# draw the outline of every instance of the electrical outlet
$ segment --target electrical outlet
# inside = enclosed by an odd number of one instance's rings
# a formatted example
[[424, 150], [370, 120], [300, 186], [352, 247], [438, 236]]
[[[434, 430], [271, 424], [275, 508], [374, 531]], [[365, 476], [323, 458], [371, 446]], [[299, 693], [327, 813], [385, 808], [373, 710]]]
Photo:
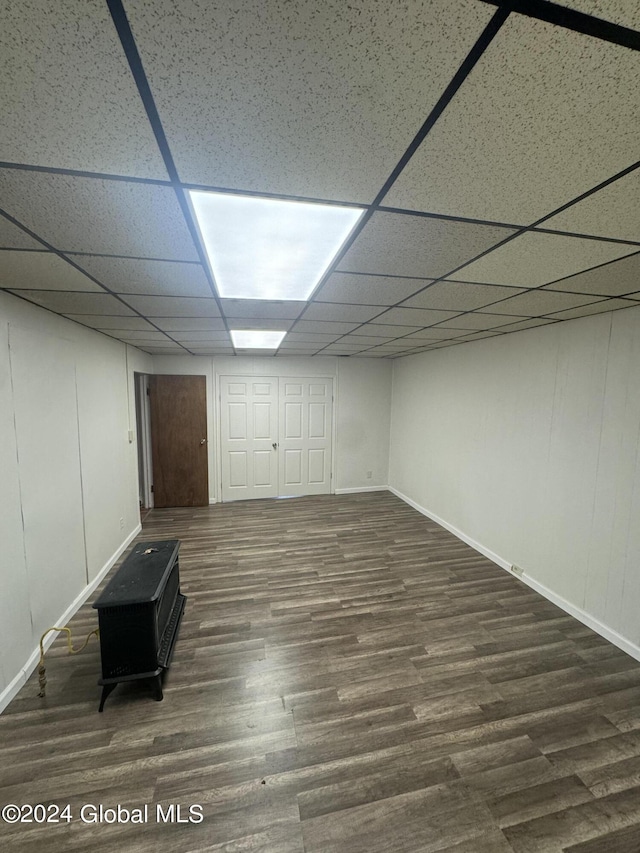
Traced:
[[511, 568], [511, 572], [517, 576], [522, 577], [524, 573], [524, 570], [520, 567], [512, 563]]
[[372, 477], [372, 471], [367, 471], [366, 473], [366, 477], [367, 479], [371, 479]]
[[124, 528], [124, 519], [122, 516], [119, 521], [120, 521], [120, 529], [123, 530]]

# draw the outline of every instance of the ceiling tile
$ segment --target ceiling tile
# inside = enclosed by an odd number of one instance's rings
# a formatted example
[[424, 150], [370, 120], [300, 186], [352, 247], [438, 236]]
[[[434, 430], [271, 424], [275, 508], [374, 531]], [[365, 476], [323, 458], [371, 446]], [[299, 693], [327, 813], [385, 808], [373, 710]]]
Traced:
[[598, 267], [594, 269], [555, 282], [547, 287], [556, 291], [566, 291], [608, 296], [617, 296], [631, 292], [639, 287], [640, 279], [640, 253]]
[[5, 251], [0, 254], [0, 288], [10, 288], [16, 290], [30, 289], [60, 291], [79, 291], [105, 293], [103, 289], [82, 273], [54, 253], [19, 251]]
[[280, 345], [279, 349], [294, 350], [307, 349], [315, 353], [315, 352], [324, 347], [327, 343], [318, 342], [314, 344], [309, 343], [305, 344], [299, 341], [289, 341], [285, 338]]
[[621, 239], [640, 241], [640, 168], [636, 170], [547, 220], [543, 224], [543, 228], [548, 228]]
[[528, 231], [465, 267], [455, 277], [464, 281], [528, 287], [536, 287], [629, 254], [634, 248], [626, 245], [559, 235], [552, 235]]
[[378, 318], [378, 323], [391, 324], [404, 324], [412, 326], [428, 326], [455, 317], [456, 311], [445, 311], [410, 308], [403, 308], [391, 308], [384, 314]]
[[296, 321], [292, 319], [262, 318], [228, 318], [229, 328], [233, 330], [266, 330], [287, 331], [293, 326]]
[[459, 266], [477, 256], [513, 233], [512, 229], [384, 212], [378, 212], [373, 215], [338, 265], [341, 270], [365, 273], [374, 273], [391, 276], [415, 276], [425, 278], [436, 278], [450, 273]]
[[317, 348], [303, 349], [299, 349], [295, 350], [291, 349], [284, 349], [281, 347], [276, 353], [276, 357], [293, 357], [299, 356], [310, 357], [315, 355], [317, 351]]
[[68, 312], [63, 312], [68, 318], [77, 322], [95, 329], [108, 331], [111, 335], [116, 333], [135, 330], [144, 331], [154, 331], [154, 327], [143, 318], [135, 316], [108, 316], [76, 314]]
[[161, 347], [153, 346], [143, 345], [138, 347], [140, 349], [152, 355], [177, 355], [188, 356], [189, 354], [184, 348], [165, 346]]
[[441, 326], [433, 326], [407, 336], [407, 340], [412, 340], [417, 344], [421, 341], [432, 341], [467, 336], [468, 330], [445, 328]]
[[230, 337], [226, 331], [173, 331], [170, 336], [181, 343], [192, 343], [199, 342], [204, 343], [223, 342], [230, 343]]
[[173, 260], [198, 261], [198, 256], [173, 189], [161, 186], [4, 169], [0, 171], [0, 195], [4, 209], [16, 219], [59, 250]]
[[337, 338], [336, 334], [301, 333], [294, 331], [288, 333], [285, 339], [286, 341], [291, 342], [303, 343], [311, 345], [317, 344], [320, 345], [334, 341]]
[[106, 4], [93, 1], [80, 4], [73, 0], [56, 0], [56, 3], [16, 2], [4, 4], [0, 34], [0, 53], [3, 84], [0, 105], [0, 161], [168, 179], [160, 153]]
[[384, 307], [367, 305], [351, 305], [324, 303], [319, 303], [315, 302], [310, 304], [303, 315], [304, 319], [310, 321], [320, 320], [365, 322], [381, 313]]
[[440, 281], [418, 294], [405, 301], [401, 307], [409, 307], [433, 309], [443, 309], [455, 311], [466, 311], [478, 308], [523, 291], [518, 288], [513, 288], [452, 281]]
[[259, 3], [232, 2], [223, 4], [158, 0], [124, 3], [181, 178], [188, 182], [341, 200], [372, 201], [494, 11], [470, 0], [432, 0], [427, 4], [412, 4], [410, 14], [398, 14], [393, 4], [370, 0], [352, 6], [338, 0]]
[[302, 301], [277, 301], [246, 299], [221, 299], [221, 303], [225, 316], [232, 318], [253, 318], [259, 320], [263, 318], [274, 319], [286, 319], [293, 320], [299, 316], [306, 303]]
[[210, 352], [215, 352], [219, 354], [224, 353], [229, 354], [233, 354], [233, 347], [229, 340], [229, 344], [225, 346], [222, 342], [216, 342], [207, 344], [201, 343], [185, 343], [183, 344], [186, 348], [195, 353]]
[[154, 324], [164, 331], [174, 332], [187, 331], [225, 331], [224, 321], [220, 318], [196, 317], [189, 317], [185, 318], [177, 317], [164, 317], [154, 317]]
[[547, 315], [551, 318], [562, 320], [570, 319], [618, 310], [631, 307], [639, 307], [630, 301], [618, 299], [612, 299], [558, 312]]
[[104, 293], [84, 293], [38, 290], [15, 290], [16, 294], [54, 312], [66, 314], [75, 314], [131, 316], [135, 313], [115, 297]]
[[370, 335], [364, 335], [350, 334], [343, 337], [339, 340], [341, 345], [356, 345], [362, 347], [364, 346], [375, 345], [395, 339], [397, 336], [393, 334], [393, 327], [389, 327], [390, 333], [388, 337], [381, 337]]
[[538, 326], [549, 325], [551, 321], [548, 319], [539, 319], [533, 318], [531, 319], [525, 319], [515, 323], [511, 323], [500, 327], [499, 331], [501, 334], [533, 328]]
[[142, 314], [149, 317], [219, 317], [220, 315], [214, 298], [167, 297], [163, 296], [134, 296], [126, 295], [126, 302]]
[[387, 338], [391, 336], [395, 337], [408, 334], [419, 331], [421, 324], [410, 326], [379, 323], [368, 323], [354, 330], [354, 335], [363, 335], [381, 337]]
[[640, 102], [640, 72], [635, 51], [521, 15], [511, 14], [384, 200], [393, 206], [510, 223], [529, 224], [630, 165], [637, 157], [637, 131]]
[[346, 303], [354, 303], [387, 306], [393, 305], [409, 296], [429, 282], [430, 280], [394, 278], [394, 277], [335, 272], [331, 275], [326, 283], [315, 296], [316, 300], [325, 302]]
[[164, 333], [150, 328], [146, 331], [127, 330], [110, 330], [109, 333], [128, 343], [135, 343], [136, 346], [140, 343], [168, 342], [169, 338]]
[[[598, 301], [596, 297], [580, 295], [569, 293], [562, 293], [544, 290], [535, 290], [514, 297], [490, 306], [487, 310], [494, 314], [502, 314], [526, 316], [537, 316]], [[480, 309], [481, 314], [484, 309]]]
[[20, 228], [0, 214], [0, 248], [7, 249], [20, 249], [41, 251], [45, 248], [37, 241]]
[[177, 347], [177, 345], [167, 337], [158, 333], [158, 337], [153, 339], [144, 339], [132, 338], [126, 333], [121, 333], [113, 336], [124, 343], [140, 348], [150, 346]]
[[625, 0], [558, 0], [559, 5], [564, 6], [625, 27], [640, 30], [640, 6], [633, 1]]
[[212, 292], [203, 269], [199, 264], [161, 261], [142, 259], [89, 256], [69, 254], [74, 261], [112, 291], [124, 294], [169, 295], [176, 296], [210, 297]]
[[345, 334], [350, 332], [359, 325], [357, 322], [343, 322], [317, 321], [299, 320], [295, 325], [295, 331], [301, 334], [308, 332], [314, 334], [318, 333], [325, 334]]
[[491, 313], [475, 313], [471, 312], [460, 316], [452, 320], [446, 321], [436, 328], [446, 328], [466, 330], [486, 330], [503, 325], [511, 320], [515, 322], [522, 320], [521, 316], [515, 315], [507, 315]]

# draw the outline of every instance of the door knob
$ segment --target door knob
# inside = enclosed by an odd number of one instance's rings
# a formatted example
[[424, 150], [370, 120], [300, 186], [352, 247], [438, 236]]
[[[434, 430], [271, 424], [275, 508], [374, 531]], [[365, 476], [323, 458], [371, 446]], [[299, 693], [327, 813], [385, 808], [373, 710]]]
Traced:
[[206, 443], [206, 439], [204, 438], [200, 440], [200, 445], [204, 445]]
[[274, 450], [276, 450], [278, 446], [279, 445], [275, 442], [271, 444], [273, 445], [272, 446]]

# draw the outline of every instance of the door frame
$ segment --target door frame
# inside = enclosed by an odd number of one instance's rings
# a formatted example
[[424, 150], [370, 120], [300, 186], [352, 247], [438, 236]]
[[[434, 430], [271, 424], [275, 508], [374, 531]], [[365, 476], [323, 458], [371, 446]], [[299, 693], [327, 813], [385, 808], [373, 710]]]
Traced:
[[[215, 454], [217, 460], [215, 466], [215, 502], [222, 502], [222, 465], [218, 463], [222, 458], [222, 429], [221, 378], [226, 377], [234, 377], [246, 376], [251, 377], [270, 376], [277, 380], [284, 379], [294, 380], [299, 379], [308, 379], [331, 380], [333, 392], [331, 420], [331, 438], [330, 489], [329, 494], [335, 494], [337, 450], [337, 408], [338, 386], [338, 372], [332, 373], [328, 371], [317, 374], [305, 371], [298, 373], [282, 372], [270, 372], [268, 368], [263, 365], [256, 365], [254, 370], [228, 370], [223, 369], [214, 371], [214, 387], [213, 416], [215, 424]], [[278, 418], [278, 431], [280, 426]], [[277, 497], [273, 500], [282, 498]]]
[[152, 509], [154, 505], [154, 497], [151, 488], [153, 481], [153, 471], [151, 445], [150, 404], [148, 390], [149, 386], [149, 374], [134, 372], [136, 417], [136, 434], [138, 445], [137, 449], [138, 457], [138, 469], [142, 474], [142, 483], [139, 483], [139, 493], [141, 490], [145, 509]]

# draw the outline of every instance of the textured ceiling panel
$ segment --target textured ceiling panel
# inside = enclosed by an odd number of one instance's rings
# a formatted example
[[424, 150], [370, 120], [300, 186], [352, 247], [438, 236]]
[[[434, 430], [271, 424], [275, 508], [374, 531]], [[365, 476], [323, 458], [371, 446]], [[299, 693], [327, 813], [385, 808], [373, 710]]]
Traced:
[[100, 315], [130, 316], [136, 314], [115, 297], [107, 294], [99, 293], [79, 293], [41, 290], [25, 290], [15, 292], [26, 299], [55, 312], [67, 314], [75, 313], [79, 314]]
[[467, 313], [439, 325], [438, 328], [446, 328], [466, 330], [486, 330], [502, 326], [510, 321], [516, 322], [522, 319], [519, 315], [506, 315], [491, 313]]
[[629, 166], [637, 159], [637, 130], [640, 117], [640, 68], [636, 53], [625, 48], [513, 13], [504, 25], [383, 202], [392, 206], [527, 225]]
[[314, 321], [300, 320], [295, 325], [295, 331], [299, 333], [326, 334], [332, 333], [337, 335], [340, 334], [345, 334], [350, 332], [359, 325], [357, 322], [348, 322]]
[[408, 216], [379, 211], [369, 221], [339, 264], [339, 269], [356, 272], [375, 273], [392, 276], [413, 276], [425, 278], [435, 278], [445, 275], [512, 234], [513, 230], [469, 223], [454, 222], [424, 217]]
[[98, 0], [60, 0], [50, 3], [37, 0], [4, 3], [0, 31], [0, 75], [4, 82], [0, 90], [0, 157], [2, 161], [144, 177], [167, 178], [162, 159], [105, 3]]
[[233, 318], [256, 318], [287, 319], [292, 320], [299, 316], [306, 303], [295, 301], [278, 301], [243, 299], [222, 299], [221, 303], [226, 317]]
[[199, 260], [174, 192], [171, 188], [117, 181], [72, 177], [64, 175], [0, 169], [0, 197], [4, 210], [59, 250], [176, 260]]
[[119, 332], [127, 333], [133, 330], [146, 331], [153, 331], [153, 326], [143, 318], [135, 316], [105, 316], [97, 315], [77, 314], [65, 311], [64, 313], [68, 318], [80, 323], [99, 330], [105, 330], [117, 337]]
[[612, 238], [640, 241], [640, 168], [636, 170], [545, 221], [542, 227]]
[[82, 273], [54, 253], [19, 251], [5, 251], [0, 254], [0, 289], [27, 289], [95, 292], [104, 293], [103, 289]]
[[129, 0], [125, 5], [182, 181], [218, 186], [364, 202], [372, 201], [495, 10], [470, 0], [432, 0], [428, 3], [412, 1], [400, 11], [384, 0], [365, 0], [355, 5], [336, 0], [316, 0], [209, 3], [204, 0]]
[[[514, 297], [492, 305], [486, 310], [494, 314], [503, 314], [527, 316], [538, 316], [598, 301], [596, 297], [569, 293], [561, 293], [544, 290], [535, 290]], [[479, 309], [481, 313], [485, 309]]]
[[640, 253], [631, 256], [555, 282], [547, 287], [554, 290], [575, 292], [607, 296], [617, 296], [632, 292], [640, 287]]
[[222, 342], [229, 344], [230, 342], [229, 334], [225, 331], [174, 331], [170, 333], [173, 339], [182, 343], [194, 343], [199, 342], [203, 343]]
[[460, 270], [456, 277], [465, 281], [529, 287], [537, 287], [628, 254], [634, 249], [627, 245], [556, 235], [528, 232], [519, 236]]
[[224, 322], [221, 318], [193, 317], [182, 318], [178, 317], [165, 317], [154, 317], [154, 324], [164, 331], [172, 332], [189, 331], [224, 331]]
[[405, 308], [391, 308], [384, 314], [378, 318], [378, 322], [388, 324], [399, 324], [419, 326], [428, 326], [451, 318], [455, 316], [456, 312], [423, 309]]
[[633, 302], [619, 299], [614, 299], [557, 312], [549, 315], [549, 317], [564, 320], [576, 318], [605, 312], [618, 310], [631, 307], [636, 307]]
[[402, 307], [427, 308], [460, 311], [472, 310], [523, 291], [518, 288], [482, 285], [463, 282], [447, 281], [441, 281], [429, 287], [425, 290], [402, 303]]
[[363, 305], [353, 305], [322, 303], [311, 303], [304, 313], [303, 319], [311, 321], [319, 320], [342, 321], [350, 321], [365, 322], [379, 314], [385, 309], [379, 306]]
[[417, 332], [422, 324], [418, 324], [410, 326], [404, 325], [396, 325], [380, 323], [368, 323], [361, 326], [354, 331], [354, 335], [361, 335], [387, 338], [400, 336], [409, 334], [413, 332]]
[[257, 318], [229, 318], [228, 321], [229, 328], [233, 330], [253, 330], [257, 329], [270, 330], [285, 331], [291, 328], [296, 321], [292, 319], [272, 318], [255, 317]]
[[[0, 248], [20, 249], [31, 250], [44, 250], [43, 245], [30, 236], [23, 230], [4, 217], [0, 215]], [[0, 256], [0, 264], [3, 260]]]
[[114, 292], [121, 293], [202, 297], [210, 297], [212, 292], [203, 269], [199, 264], [124, 258], [110, 258], [91, 256], [71, 256], [76, 263]]
[[130, 296], [125, 297], [127, 303], [146, 316], [151, 317], [220, 317], [216, 302], [213, 298], [169, 297], [159, 296]]
[[403, 300], [425, 285], [429, 281], [372, 275], [364, 275], [336, 272], [331, 275], [326, 283], [315, 295], [315, 300], [342, 303], [354, 303], [385, 306], [393, 305]]

